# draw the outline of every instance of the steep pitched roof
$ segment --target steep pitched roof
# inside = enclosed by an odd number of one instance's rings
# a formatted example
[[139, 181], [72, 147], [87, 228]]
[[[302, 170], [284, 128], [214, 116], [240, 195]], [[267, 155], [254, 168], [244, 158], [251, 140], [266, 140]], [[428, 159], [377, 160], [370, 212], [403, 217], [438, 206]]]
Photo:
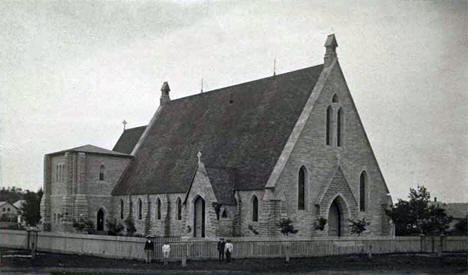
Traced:
[[[113, 190], [113, 195], [157, 193], [182, 193], [187, 191], [197, 166], [197, 151], [203, 151], [202, 159], [207, 167], [222, 167], [228, 169], [234, 168], [236, 172], [235, 182], [227, 183], [239, 190], [255, 190], [263, 188], [324, 66], [320, 65], [283, 74], [170, 101], [159, 109], [157, 117], [147, 130], [147, 134], [136, 153], [134, 159]], [[223, 172], [219, 177], [235, 178]]]
[[214, 193], [218, 202], [226, 205], [235, 205], [235, 200], [234, 195], [236, 179], [236, 173], [235, 169], [229, 168], [210, 167], [206, 167], [207, 175], [210, 180]]
[[139, 126], [141, 127], [137, 127], [124, 130], [124, 131], [117, 142], [112, 150], [113, 151], [119, 152], [121, 153], [130, 154], [140, 138], [147, 126]]
[[67, 152], [81, 152], [99, 154], [112, 155], [116, 156], [131, 157], [131, 155], [113, 151], [103, 148], [88, 144], [89, 145], [85, 145], [73, 148], [60, 151], [48, 154], [49, 155], [59, 154]]

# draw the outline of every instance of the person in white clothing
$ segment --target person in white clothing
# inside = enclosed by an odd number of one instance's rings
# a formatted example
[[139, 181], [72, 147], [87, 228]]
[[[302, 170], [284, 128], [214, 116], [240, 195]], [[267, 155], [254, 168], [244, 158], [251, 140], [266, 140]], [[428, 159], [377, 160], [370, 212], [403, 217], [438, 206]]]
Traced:
[[164, 263], [166, 266], [170, 253], [170, 246], [166, 241], [162, 247], [163, 257]]
[[225, 245], [225, 249], [226, 261], [229, 262], [231, 261], [231, 256], [233, 249], [233, 245], [230, 240], [227, 240]]

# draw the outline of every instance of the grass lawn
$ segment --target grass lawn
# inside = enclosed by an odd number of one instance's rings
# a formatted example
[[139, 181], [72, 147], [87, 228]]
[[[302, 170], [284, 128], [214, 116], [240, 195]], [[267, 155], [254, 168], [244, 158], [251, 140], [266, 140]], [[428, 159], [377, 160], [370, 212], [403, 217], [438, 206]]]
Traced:
[[150, 264], [134, 260], [128, 260], [110, 259], [90, 256], [49, 253], [39, 253], [34, 260], [28, 257], [25, 251], [12, 252], [10, 249], [4, 256], [0, 265], [0, 271], [41, 271], [46, 271], [51, 274], [133, 274], [138, 273], [145, 274], [175, 274], [188, 273], [193, 275], [200, 274], [240, 274], [249, 273], [253, 274], [262, 273], [299, 273], [310, 274], [314, 273], [325, 274], [400, 274], [404, 273], [431, 274], [451, 274], [467, 272], [467, 259], [466, 253], [447, 254], [442, 257], [428, 254], [400, 254], [374, 255], [370, 260], [366, 256], [354, 255], [307, 258], [292, 258], [289, 263], [285, 263], [283, 259], [233, 259], [232, 263], [219, 262], [215, 260], [197, 261], [188, 261], [186, 267], [182, 267], [180, 262], [171, 262], [165, 267], [159, 262], [154, 262]]

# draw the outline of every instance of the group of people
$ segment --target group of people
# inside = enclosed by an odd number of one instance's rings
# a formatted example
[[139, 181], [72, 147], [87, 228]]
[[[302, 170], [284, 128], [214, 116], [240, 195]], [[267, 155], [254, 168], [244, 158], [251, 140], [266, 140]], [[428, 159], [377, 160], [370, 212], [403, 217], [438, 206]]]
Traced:
[[[219, 261], [223, 262], [226, 257], [226, 262], [231, 262], [231, 257], [233, 250], [233, 245], [230, 240], [226, 240], [225, 242], [223, 238], [220, 238], [220, 239], [217, 244], [217, 247], [219, 255]], [[146, 255], [146, 263], [150, 263], [152, 258], [152, 256], [154, 249], [154, 243], [151, 236], [147, 236], [147, 240], [146, 240], [144, 248]], [[162, 247], [162, 250], [164, 262], [166, 265], [170, 254], [170, 246], [166, 241]]]
[[[150, 263], [152, 258], [152, 254], [154, 250], [154, 243], [151, 238], [153, 238], [151, 236], [147, 236], [147, 240], [146, 240], [144, 249], [146, 254], [146, 263]], [[170, 254], [170, 245], [166, 242], [165, 242], [162, 247], [163, 258], [164, 260], [164, 264], [166, 264]]]
[[217, 247], [219, 255], [219, 261], [224, 261], [224, 257], [226, 256], [226, 260], [228, 263], [231, 262], [231, 257], [233, 250], [233, 245], [230, 240], [224, 241], [223, 237], [222, 239], [221, 237], [220, 240], [218, 242]]

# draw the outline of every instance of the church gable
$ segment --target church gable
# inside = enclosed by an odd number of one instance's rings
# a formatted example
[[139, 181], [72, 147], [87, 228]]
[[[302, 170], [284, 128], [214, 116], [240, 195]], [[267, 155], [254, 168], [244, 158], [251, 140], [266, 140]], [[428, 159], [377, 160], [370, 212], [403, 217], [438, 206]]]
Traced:
[[[295, 221], [303, 236], [310, 236], [318, 233], [313, 230], [314, 220], [326, 211], [320, 203], [322, 195], [331, 192], [328, 196], [336, 196], [340, 192], [328, 187], [339, 184], [332, 181], [336, 178], [336, 167], [340, 166], [346, 186], [342, 185], [343, 199], [353, 201], [352, 205], [359, 205], [362, 196], [366, 206], [363, 210], [355, 207], [353, 211], [371, 221], [373, 234], [378, 234], [381, 223], [385, 214], [381, 205], [388, 202], [388, 190], [376, 160], [335, 54], [327, 50], [328, 56], [335, 56], [324, 69], [320, 78], [315, 87], [316, 91], [312, 92], [313, 105], [308, 114], [305, 118], [300, 130], [290, 148], [285, 147], [285, 151], [289, 149], [290, 153], [277, 161], [284, 164], [277, 177], [276, 181], [271, 181], [267, 186], [277, 192], [286, 194], [286, 203], [289, 217]], [[365, 176], [365, 190], [361, 192], [361, 176], [364, 172]], [[300, 171], [305, 171], [306, 177], [302, 182]]]

